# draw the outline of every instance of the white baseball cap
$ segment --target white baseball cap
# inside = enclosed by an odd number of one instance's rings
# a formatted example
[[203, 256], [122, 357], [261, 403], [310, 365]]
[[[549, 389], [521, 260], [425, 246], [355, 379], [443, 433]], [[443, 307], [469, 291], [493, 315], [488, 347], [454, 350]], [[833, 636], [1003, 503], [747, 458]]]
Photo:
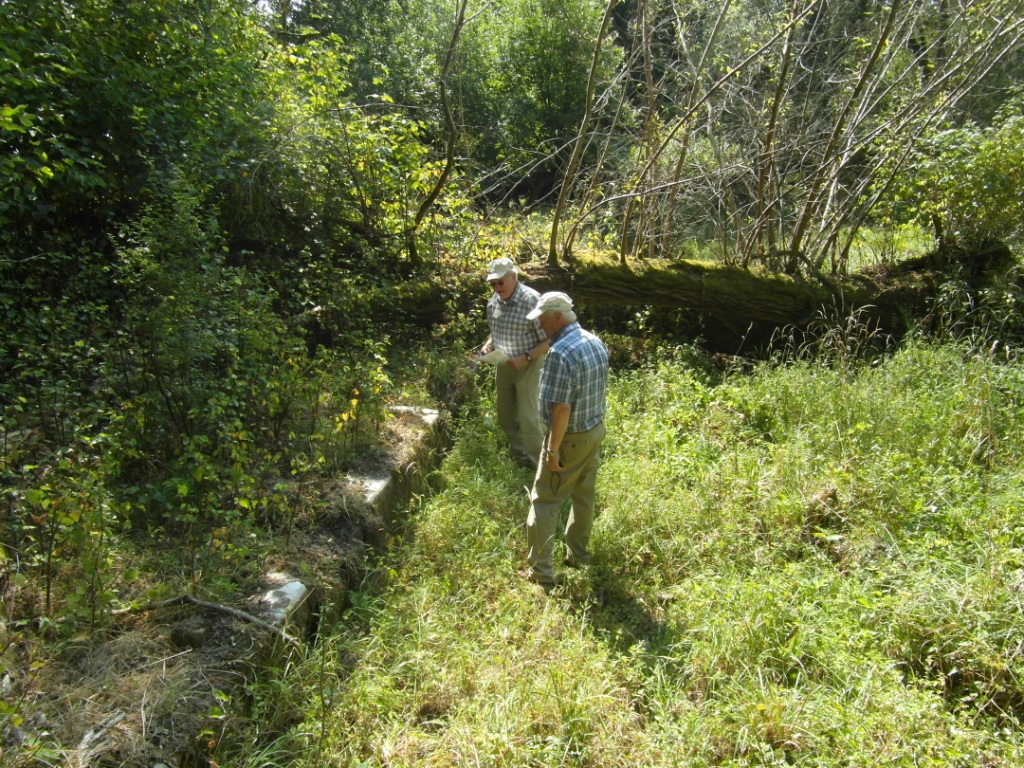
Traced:
[[516, 266], [510, 258], [504, 257], [491, 261], [488, 267], [488, 273], [486, 278], [488, 281], [500, 279], [510, 272], [517, 273]]
[[562, 292], [549, 292], [541, 295], [535, 308], [527, 314], [527, 318], [532, 320], [547, 312], [566, 312], [572, 310], [572, 300], [568, 295]]

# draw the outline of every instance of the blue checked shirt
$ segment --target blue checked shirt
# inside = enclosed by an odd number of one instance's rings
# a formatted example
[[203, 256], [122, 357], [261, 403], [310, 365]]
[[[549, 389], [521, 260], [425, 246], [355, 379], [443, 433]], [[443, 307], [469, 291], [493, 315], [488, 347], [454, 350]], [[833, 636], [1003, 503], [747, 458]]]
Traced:
[[519, 282], [507, 302], [502, 300], [497, 294], [493, 294], [486, 307], [486, 314], [494, 347], [502, 350], [511, 357], [526, 353], [546, 338], [537, 320], [529, 320], [526, 316], [538, 304], [539, 292]]
[[558, 332], [547, 355], [541, 377], [540, 388], [541, 414], [546, 424], [550, 427], [552, 403], [561, 403], [570, 405], [570, 414], [566, 432], [582, 432], [594, 427], [603, 420], [605, 411], [605, 396], [609, 366], [608, 353], [603, 341], [574, 322], [566, 326]]

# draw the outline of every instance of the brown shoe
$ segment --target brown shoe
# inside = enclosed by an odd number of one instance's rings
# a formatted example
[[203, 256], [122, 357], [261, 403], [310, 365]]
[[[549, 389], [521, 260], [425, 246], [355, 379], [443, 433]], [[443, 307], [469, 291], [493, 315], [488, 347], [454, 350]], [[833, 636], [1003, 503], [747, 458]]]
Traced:
[[519, 570], [518, 574], [521, 578], [529, 582], [540, 585], [546, 590], [553, 589], [560, 581], [557, 576], [553, 579], [547, 579], [536, 573], [530, 567]]

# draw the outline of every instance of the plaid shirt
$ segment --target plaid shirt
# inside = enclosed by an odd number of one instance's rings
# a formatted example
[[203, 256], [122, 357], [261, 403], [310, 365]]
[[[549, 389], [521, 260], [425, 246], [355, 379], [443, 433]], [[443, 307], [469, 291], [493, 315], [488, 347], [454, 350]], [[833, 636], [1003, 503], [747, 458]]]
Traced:
[[558, 332], [547, 355], [540, 382], [541, 413], [546, 424], [550, 427], [552, 403], [570, 404], [570, 413], [567, 432], [582, 432], [594, 427], [603, 420], [605, 411], [605, 396], [609, 367], [608, 353], [603, 341], [574, 322], [566, 326]]
[[517, 283], [516, 288], [508, 300], [504, 301], [495, 293], [486, 305], [486, 313], [494, 347], [502, 350], [511, 357], [524, 354], [545, 339], [545, 335], [540, 328], [538, 321], [527, 319], [527, 315], [537, 304], [540, 295], [537, 291], [521, 283]]

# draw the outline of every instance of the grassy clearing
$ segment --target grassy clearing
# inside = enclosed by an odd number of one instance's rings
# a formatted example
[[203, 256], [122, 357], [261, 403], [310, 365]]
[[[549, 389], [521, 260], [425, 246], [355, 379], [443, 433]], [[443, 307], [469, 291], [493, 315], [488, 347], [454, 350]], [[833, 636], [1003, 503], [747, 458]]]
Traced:
[[647, 368], [614, 376], [594, 546], [597, 563], [548, 596], [514, 576], [524, 557], [527, 476], [501, 454], [486, 392], [467, 409], [439, 481], [442, 488], [413, 514], [405, 539], [372, 576], [343, 624], [326, 632], [314, 654], [254, 694], [268, 732], [257, 753], [246, 749], [245, 765], [297, 764], [304, 766], [728, 766], [1024, 765], [1024, 661], [1021, 642], [1024, 600], [1024, 434], [1024, 370], [954, 346], [911, 345], [875, 366], [833, 367], [798, 361], [714, 380], [689, 362], [685, 353], [665, 353]]

